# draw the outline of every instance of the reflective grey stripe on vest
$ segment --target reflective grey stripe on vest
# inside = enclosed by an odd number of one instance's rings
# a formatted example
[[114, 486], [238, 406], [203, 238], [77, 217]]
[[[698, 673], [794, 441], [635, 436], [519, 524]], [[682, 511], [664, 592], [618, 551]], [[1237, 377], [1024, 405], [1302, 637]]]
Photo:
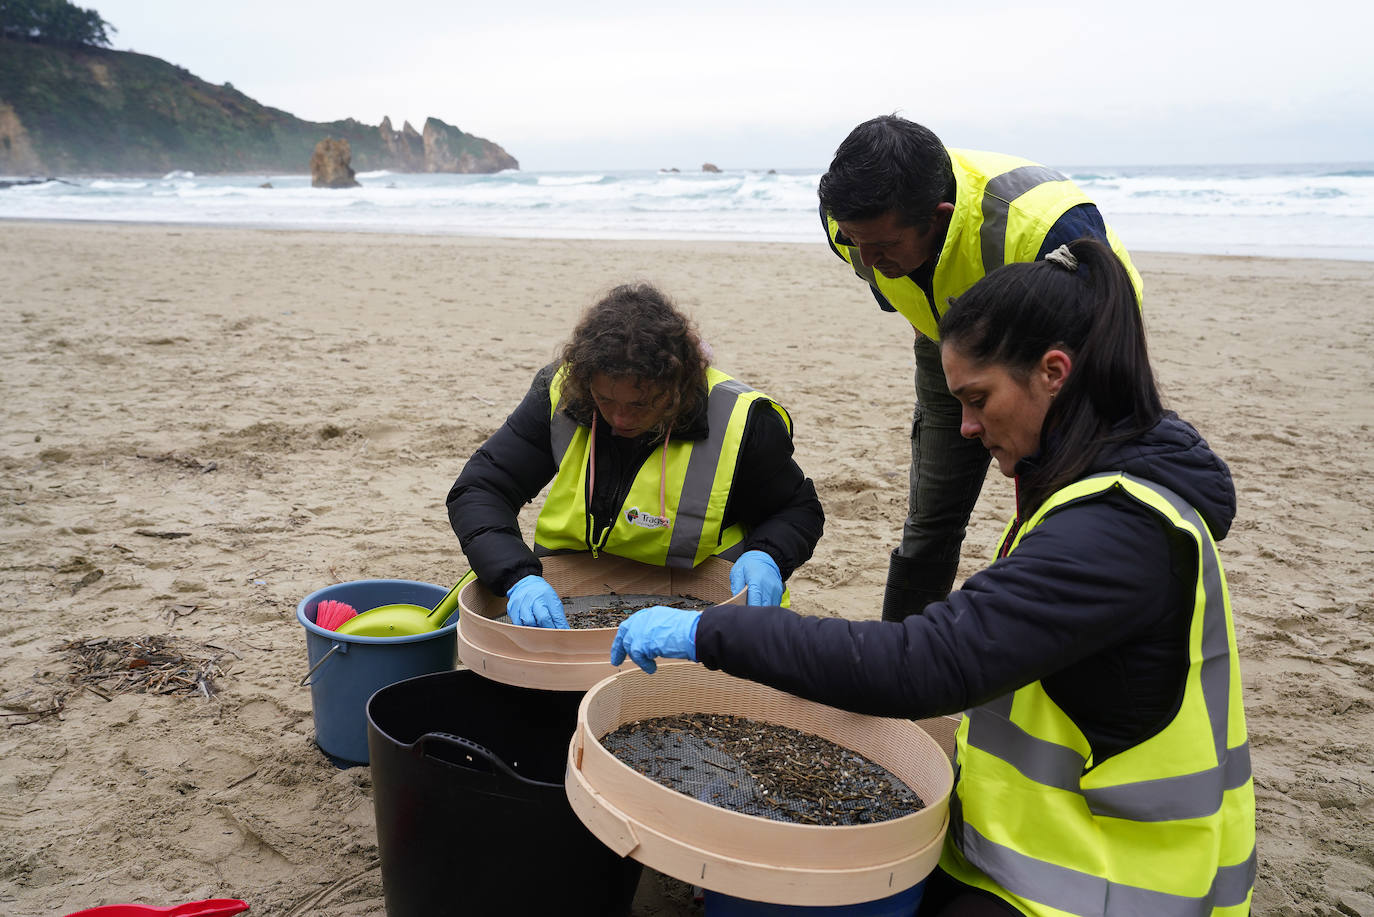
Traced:
[[1043, 183], [1065, 181], [1067, 176], [1043, 166], [1023, 166], [994, 177], [987, 182], [982, 199], [982, 225], [980, 233], [983, 272], [987, 273], [1005, 264], [1006, 234], [1010, 203], [1031, 189]]
[[[1009, 720], [1013, 696], [1008, 694], [969, 712], [968, 744], [1007, 762], [1032, 781], [1082, 795], [1092, 814], [1148, 822], [1204, 817], [1218, 811], [1224, 791], [1242, 786], [1250, 779], [1249, 743], [1232, 750], [1226, 747], [1230, 691], [1230, 656], [1219, 561], [1203, 520], [1194, 508], [1165, 487], [1127, 475], [1119, 475], [1163, 497], [1185, 522], [1192, 524], [1202, 536], [1198, 541], [1203, 550], [1201, 576], [1205, 595], [1203, 615], [1201, 685], [1211, 727], [1217, 766], [1196, 773], [1099, 788], [1081, 788], [1081, 779], [1087, 764], [1084, 758], [1072, 749], [1030, 735]], [[1114, 472], [1088, 478], [1116, 477]], [[1090, 499], [1099, 495], [1097, 491], [1080, 499]]]
[[579, 425], [561, 409], [562, 403], [561, 398], [559, 405], [554, 409], [550, 422], [550, 445], [553, 458], [556, 467], [561, 467], [564, 458]]
[[[877, 287], [876, 276], [873, 269], [863, 264], [858, 251], [858, 247], [848, 243], [840, 243], [831, 235], [827, 213], [823, 204], [819, 209], [820, 220], [823, 232], [832, 251], [841, 256], [840, 246], [844, 245], [849, 251], [849, 257], [847, 258], [857, 276], [866, 281], [872, 286]], [[840, 234], [837, 227], [836, 235]]]
[[876, 288], [878, 286], [875, 272], [873, 268], [864, 264], [857, 246], [848, 246], [851, 258], [851, 265], [856, 275]]
[[728, 429], [730, 419], [740, 395], [751, 392], [751, 388], [736, 380], [717, 382], [708, 395], [708, 438], [694, 444], [689, 457], [680, 500], [673, 522], [673, 530], [665, 564], [670, 567], [689, 569], [694, 567], [698, 545], [703, 533], [713, 485]]
[[[1032, 781], [1083, 795], [1093, 814], [1145, 822], [1210, 816], [1218, 810], [1223, 790], [1241, 786], [1250, 779], [1248, 743], [1230, 751], [1225, 747], [1230, 693], [1230, 656], [1219, 564], [1214, 547], [1196, 510], [1165, 487], [1131, 476], [1119, 475], [1163, 497], [1184, 520], [1197, 528], [1203, 552], [1201, 576], [1204, 590], [1201, 683], [1219, 766], [1194, 774], [1084, 791], [1079, 783], [1087, 761], [1074, 750], [1031, 736], [1009, 720], [1014, 695], [1009, 694], [969, 712], [968, 744], [1009, 763]], [[951, 831], [955, 842], [967, 859], [1009, 892], [1060, 910], [1088, 917], [1198, 917], [1219, 908], [1243, 904], [1253, 884], [1257, 867], [1254, 848], [1244, 862], [1218, 868], [1209, 893], [1197, 899], [1126, 885], [1041, 860], [990, 840], [963, 820], [961, 803], [956, 792], [951, 798]], [[1115, 472], [1091, 477], [1116, 477]]]
[[[1223, 787], [1241, 786], [1249, 778], [1248, 745], [1244, 753], [1244, 776], [1233, 785], [1224, 777], [1229, 770], [1227, 741], [1231, 687], [1230, 680], [1231, 670], [1226, 611], [1219, 558], [1205, 522], [1195, 508], [1168, 488], [1131, 475], [1121, 473], [1121, 477], [1163, 497], [1181, 518], [1198, 532], [1197, 542], [1201, 550], [1201, 575], [1204, 593], [1203, 630], [1201, 644], [1203, 659], [1200, 671], [1200, 680], [1211, 726], [1214, 750]], [[1112, 475], [1093, 475], [1099, 478]]]
[[1243, 786], [1251, 776], [1249, 742], [1226, 752], [1219, 767], [1191, 774], [1101, 788], [1084, 788], [1079, 784], [1086, 765], [1084, 757], [1072, 749], [1030, 735], [1009, 720], [1011, 694], [970, 712], [969, 744], [1014, 765], [1027, 778], [1039, 784], [1082, 795], [1091, 814], [1146, 822], [1185, 819], [1210, 815], [1220, 807], [1223, 792]]
[[1254, 848], [1242, 863], [1219, 868], [1208, 893], [1200, 897], [1184, 896], [1112, 882], [1106, 879], [1039, 860], [990, 841], [965, 823], [962, 827], [960, 846], [966, 856], [1002, 887], [1023, 898], [1082, 917], [1202, 917], [1217, 909], [1243, 904], [1253, 885], [1256, 872], [1256, 854]]

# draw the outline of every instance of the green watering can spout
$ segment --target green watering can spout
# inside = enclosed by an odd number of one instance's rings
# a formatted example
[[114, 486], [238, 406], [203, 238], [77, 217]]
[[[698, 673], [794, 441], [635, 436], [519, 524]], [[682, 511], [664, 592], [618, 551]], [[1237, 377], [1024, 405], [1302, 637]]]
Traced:
[[457, 582], [432, 610], [413, 604], [388, 604], [364, 611], [345, 621], [337, 627], [337, 632], [344, 635], [378, 637], [412, 636], [434, 631], [443, 627], [458, 605], [459, 589], [471, 580], [471, 576], [466, 576]]

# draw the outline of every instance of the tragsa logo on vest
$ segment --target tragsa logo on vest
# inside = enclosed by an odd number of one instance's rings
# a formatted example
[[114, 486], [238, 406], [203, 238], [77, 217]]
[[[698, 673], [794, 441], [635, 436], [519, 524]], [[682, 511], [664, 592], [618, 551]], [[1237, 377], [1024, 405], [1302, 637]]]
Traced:
[[630, 507], [625, 512], [625, 518], [629, 524], [648, 529], [664, 528], [670, 526], [670, 520], [665, 516], [658, 516], [642, 512], [638, 507]]

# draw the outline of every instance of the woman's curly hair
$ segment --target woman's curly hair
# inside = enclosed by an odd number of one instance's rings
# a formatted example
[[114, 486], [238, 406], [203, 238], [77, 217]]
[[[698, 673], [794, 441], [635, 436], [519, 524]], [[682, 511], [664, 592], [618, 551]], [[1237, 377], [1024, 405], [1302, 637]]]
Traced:
[[679, 418], [698, 411], [706, 395], [706, 371], [708, 362], [695, 326], [664, 293], [646, 282], [619, 285], [586, 311], [560, 352], [560, 360], [567, 370], [563, 395], [566, 408], [576, 418], [590, 417], [595, 408], [590, 389], [591, 380], [600, 373], [615, 379], [630, 378], [663, 393], [667, 399], [662, 416], [653, 430], [661, 434]]

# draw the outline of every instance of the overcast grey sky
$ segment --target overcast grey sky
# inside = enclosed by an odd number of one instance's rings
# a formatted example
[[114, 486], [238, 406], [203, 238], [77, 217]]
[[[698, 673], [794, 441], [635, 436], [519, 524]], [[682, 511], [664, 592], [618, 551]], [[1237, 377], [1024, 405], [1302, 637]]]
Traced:
[[410, 121], [419, 130], [429, 115], [499, 143], [529, 171], [668, 167], [823, 168], [849, 128], [873, 115], [897, 111], [932, 128], [950, 145], [1014, 153], [1054, 165], [1374, 161], [1374, 4], [1315, 0], [1294, 3], [1155, 0], [1148, 3], [987, 1], [964, 5], [874, 0], [846, 7], [837, 3], [694, 0], [669, 8], [615, 0], [594, 4], [533, 0], [476, 4], [430, 0], [316, 3], [258, 0], [206, 3], [177, 0], [77, 0], [114, 24], [113, 47], [161, 57], [213, 83], [229, 82], [258, 101], [309, 120]]

